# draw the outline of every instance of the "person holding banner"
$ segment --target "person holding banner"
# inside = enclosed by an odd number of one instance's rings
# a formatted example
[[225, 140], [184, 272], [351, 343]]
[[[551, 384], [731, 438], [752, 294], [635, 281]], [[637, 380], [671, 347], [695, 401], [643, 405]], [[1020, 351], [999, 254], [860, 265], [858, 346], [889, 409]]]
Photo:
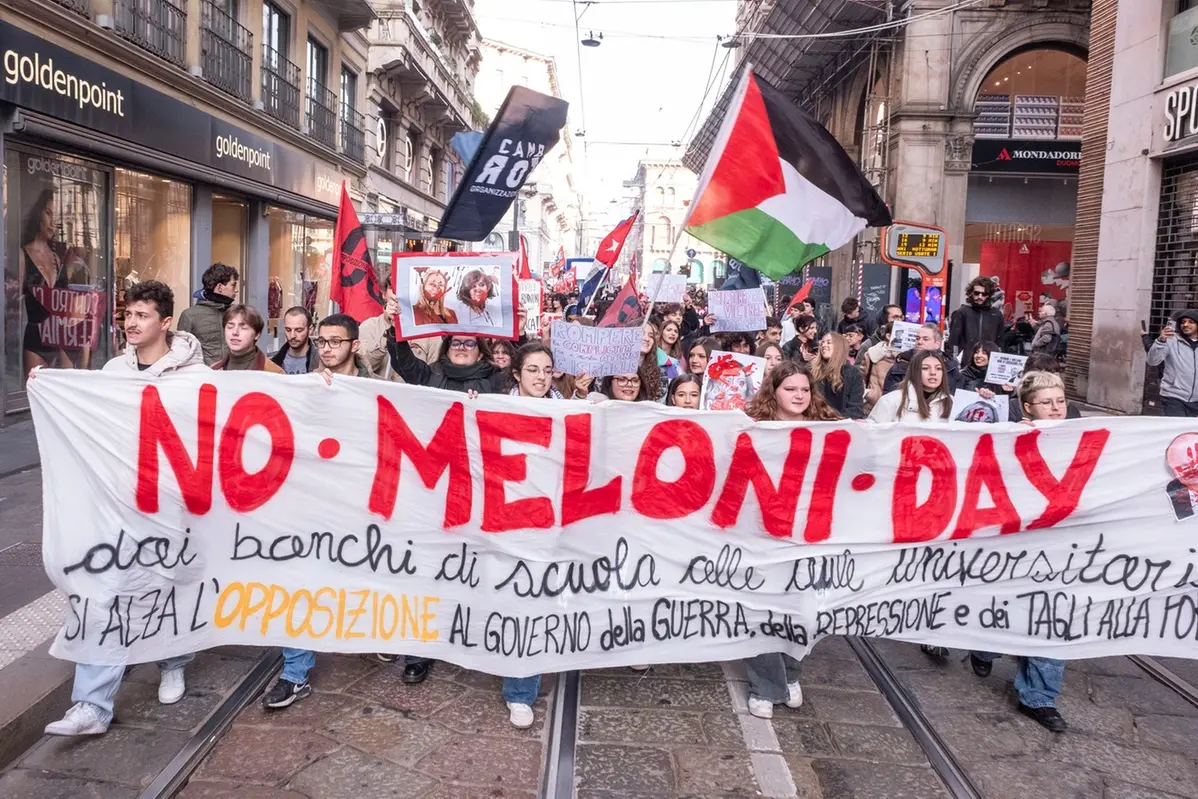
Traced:
[[285, 374], [284, 369], [268, 358], [265, 353], [256, 345], [266, 324], [259, 312], [251, 306], [242, 304], [233, 304], [223, 314], [224, 334], [226, 355], [211, 366], [213, 370], [236, 371], [259, 371], [277, 374]]
[[687, 357], [686, 361], [688, 373], [701, 377], [705, 374], [712, 353], [718, 348], [716, 340], [711, 336], [699, 338], [689, 343], [685, 350]]
[[785, 358], [781, 347], [777, 342], [767, 341], [759, 345], [754, 356], [765, 360], [765, 365], [763, 373], [763, 378], [768, 376]]
[[[108, 361], [102, 369], [107, 372], [139, 373], [155, 379], [169, 372], [207, 369], [200, 340], [185, 331], [170, 332], [174, 308], [173, 291], [159, 280], [133, 284], [126, 290], [125, 331], [128, 345], [124, 353]], [[75, 668], [71, 707], [61, 719], [46, 726], [45, 735], [60, 736], [100, 735], [106, 732], [112, 720], [116, 695], [125, 674], [125, 665], [97, 665], [78, 663]], [[195, 656], [187, 654], [159, 661], [160, 675], [158, 698], [160, 704], [169, 705], [179, 702], [185, 694], [184, 668]], [[143, 577], [136, 571], [118, 573], [135, 583]], [[142, 590], [136, 585], [130, 585], [130, 590]]]
[[[920, 326], [916, 333], [916, 347], [897, 354], [895, 363], [886, 376], [883, 390], [888, 393], [895, 390], [904, 379], [915, 354], [920, 351], [930, 351], [941, 353], [944, 340], [943, 333], [936, 324], [928, 323]], [[961, 386], [962, 380], [959, 366], [955, 358], [948, 357], [947, 364], [948, 391], [950, 395]]]
[[603, 396], [610, 400], [615, 400], [635, 402], [657, 401], [655, 391], [651, 391], [649, 383], [643, 378], [641, 372], [631, 374], [615, 375], [604, 380], [602, 391]]
[[827, 403], [841, 415], [850, 419], [864, 419], [864, 386], [861, 372], [848, 362], [847, 345], [843, 336], [837, 333], [828, 332], [820, 340], [817, 358], [811, 363], [817, 389]]
[[[1045, 353], [1032, 353], [1025, 363], [1024, 373], [1043, 372], [1060, 376], [1062, 366], [1056, 356]], [[1024, 418], [1021, 404], [1017, 390], [1009, 398], [1009, 413], [1008, 420], [1012, 422], [1021, 422]], [[1065, 418], [1070, 419], [1082, 419], [1079, 409], [1071, 403], [1067, 403]]]
[[948, 423], [951, 417], [952, 405], [952, 393], [948, 384], [948, 367], [944, 356], [939, 350], [921, 349], [915, 352], [897, 389], [884, 395], [875, 406], [868, 417], [870, 421], [883, 423], [897, 421], [910, 424], [927, 423]]
[[669, 385], [667, 392], [666, 405], [691, 410], [698, 410], [700, 406], [700, 399], [702, 383], [702, 378], [698, 375], [687, 373], [674, 378]]
[[538, 342], [531, 342], [520, 347], [511, 358], [508, 395], [529, 398], [542, 398], [565, 399], [564, 395], [554, 386], [554, 377], [555, 373], [552, 352], [549, 348]]
[[[1063, 733], [1069, 726], [1054, 704], [1062, 689], [1065, 665], [1063, 660], [1040, 657], [1020, 657], [1014, 685], [1019, 698], [1017, 707], [1018, 711], [1052, 732]], [[1026, 425], [1038, 421], [1061, 420], [1068, 418], [1064, 384], [1059, 375], [1046, 372], [1030, 371], [1021, 378], [1017, 393]], [[993, 662], [1000, 654], [986, 652], [970, 652], [971, 668], [977, 676], [984, 678], [990, 676]]]
[[961, 371], [963, 381], [962, 386], [965, 390], [978, 392], [983, 397], [990, 398], [996, 395], [1011, 395], [1014, 391], [1014, 385], [985, 383], [985, 380], [989, 366], [991, 353], [997, 351], [997, 346], [990, 342], [979, 342], [974, 347], [968, 358], [966, 365]]
[[312, 314], [303, 306], [294, 306], [286, 311], [283, 316], [283, 326], [286, 342], [270, 359], [287, 374], [296, 375], [318, 371], [320, 360], [316, 347], [311, 339], [312, 327]]

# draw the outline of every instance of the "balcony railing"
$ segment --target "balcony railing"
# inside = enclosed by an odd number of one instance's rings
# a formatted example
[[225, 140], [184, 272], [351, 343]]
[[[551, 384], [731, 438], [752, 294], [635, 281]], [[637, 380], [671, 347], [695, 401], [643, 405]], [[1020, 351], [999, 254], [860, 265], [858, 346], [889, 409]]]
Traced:
[[52, 0], [57, 4], [85, 17], [90, 17], [90, 4], [89, 0]]
[[365, 124], [363, 115], [344, 102], [341, 105], [341, 152], [348, 157], [359, 163], [365, 163]]
[[168, 0], [114, 0], [114, 29], [124, 38], [165, 60], [181, 67], [185, 65], [185, 50], [187, 30], [186, 11]]
[[262, 96], [263, 110], [269, 115], [297, 129], [300, 127], [300, 72], [298, 67], [269, 45], [263, 44], [262, 79]]
[[205, 80], [224, 91], [247, 102], [251, 101], [251, 83], [253, 34], [231, 16], [208, 0], [201, 2], [201, 59], [202, 73]]
[[337, 122], [336, 108], [337, 104], [335, 95], [322, 83], [309, 77], [307, 96], [307, 122], [309, 136], [331, 148], [336, 148]]

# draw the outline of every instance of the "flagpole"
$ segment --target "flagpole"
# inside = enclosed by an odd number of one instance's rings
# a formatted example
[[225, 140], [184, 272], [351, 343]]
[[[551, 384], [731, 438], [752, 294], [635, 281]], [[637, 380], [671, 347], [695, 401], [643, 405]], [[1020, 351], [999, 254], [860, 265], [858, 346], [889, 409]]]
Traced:
[[[589, 297], [587, 305], [580, 315], [585, 317], [590, 310], [594, 303], [595, 298], [602, 289], [605, 288], [611, 273], [615, 267], [614, 261], [610, 266], [607, 266], [602, 280], [600, 284], [592, 293]], [[631, 228], [635, 226], [637, 218], [641, 212], [641, 208], [634, 211], [632, 224], [620, 244], [620, 249], [618, 254], [622, 254], [623, 248], [627, 238], [631, 233]]]

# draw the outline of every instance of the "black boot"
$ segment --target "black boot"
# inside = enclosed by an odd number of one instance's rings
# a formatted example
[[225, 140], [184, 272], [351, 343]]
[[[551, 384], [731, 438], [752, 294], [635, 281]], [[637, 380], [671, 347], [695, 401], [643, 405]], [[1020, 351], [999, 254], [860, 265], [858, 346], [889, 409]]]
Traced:
[[402, 677], [403, 682], [410, 684], [418, 684], [423, 682], [427, 678], [431, 663], [430, 661], [415, 661], [407, 664], [404, 669]]
[[1018, 706], [1019, 712], [1035, 721], [1052, 732], [1061, 733], [1068, 729], [1068, 724], [1055, 707], [1032, 708], [1020, 702]]
[[982, 659], [972, 652], [970, 655], [970, 662], [973, 672], [979, 677], [986, 678], [992, 673], [992, 661]]

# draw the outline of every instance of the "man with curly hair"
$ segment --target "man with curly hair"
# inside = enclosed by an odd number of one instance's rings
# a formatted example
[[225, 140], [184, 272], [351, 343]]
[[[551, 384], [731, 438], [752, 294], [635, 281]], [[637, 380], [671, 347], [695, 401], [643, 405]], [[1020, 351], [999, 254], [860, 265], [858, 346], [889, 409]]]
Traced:
[[997, 346], [1005, 325], [1005, 320], [1001, 310], [992, 307], [991, 302], [994, 286], [989, 278], [979, 276], [970, 281], [966, 288], [966, 303], [952, 313], [949, 328], [949, 334], [945, 349], [947, 355], [955, 356], [959, 353], [971, 354], [979, 343], [989, 343]]

